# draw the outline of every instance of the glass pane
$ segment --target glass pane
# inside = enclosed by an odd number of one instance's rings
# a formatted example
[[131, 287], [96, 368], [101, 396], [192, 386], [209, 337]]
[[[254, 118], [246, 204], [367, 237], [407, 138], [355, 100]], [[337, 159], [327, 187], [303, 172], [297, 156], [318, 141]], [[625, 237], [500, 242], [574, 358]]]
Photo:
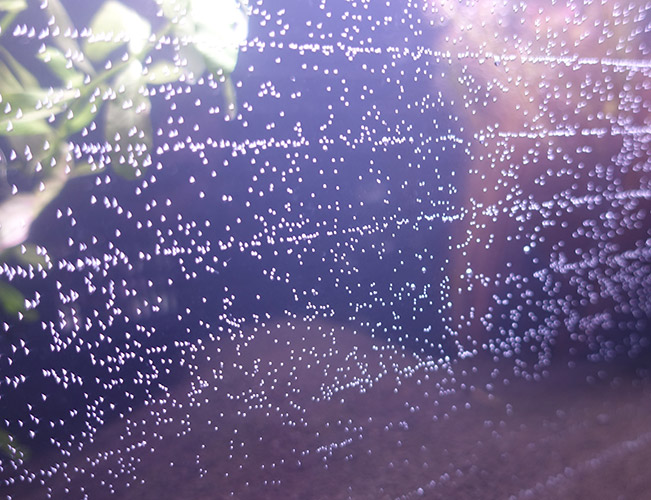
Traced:
[[641, 498], [651, 485], [646, 469], [651, 444], [649, 374], [651, 294], [651, 209], [649, 8], [646, 2], [371, 0], [0, 0], [0, 495], [2, 499], [415, 498]]

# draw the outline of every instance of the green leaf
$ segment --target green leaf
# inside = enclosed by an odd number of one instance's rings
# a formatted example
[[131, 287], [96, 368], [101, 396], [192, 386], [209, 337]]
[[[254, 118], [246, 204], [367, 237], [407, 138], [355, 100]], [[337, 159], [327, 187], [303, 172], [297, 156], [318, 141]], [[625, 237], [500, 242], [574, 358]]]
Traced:
[[73, 100], [76, 94], [74, 89], [67, 90], [54, 93], [42, 88], [36, 88], [2, 93], [3, 102], [9, 105], [10, 109], [7, 114], [0, 114], [0, 135], [28, 135], [47, 134], [53, 131], [52, 127], [47, 121], [52, 115], [56, 115], [62, 112], [69, 101]]
[[27, 461], [30, 456], [29, 450], [23, 445], [12, 435], [6, 431], [0, 429], [0, 452], [8, 457], [12, 460], [18, 460]]
[[0, 21], [0, 36], [4, 35], [12, 24], [20, 12], [24, 10], [27, 6], [26, 0], [0, 0], [0, 12], [5, 12]]
[[188, 15], [194, 26], [194, 34], [192, 39], [197, 50], [204, 56], [208, 70], [215, 71], [221, 69], [226, 73], [232, 72], [236, 65], [240, 45], [246, 41], [248, 34], [248, 17], [241, 7], [239, 2], [235, 0], [224, 0], [217, 2], [210, 0], [190, 0]]
[[196, 81], [206, 70], [206, 64], [205, 59], [201, 53], [196, 49], [194, 45], [182, 45], [179, 49], [179, 54], [180, 64], [183, 70], [183, 73], [188, 77], [190, 82]]
[[23, 87], [29, 87], [36, 88], [41, 87], [39, 83], [35, 76], [34, 76], [12, 56], [10, 52], [3, 47], [0, 46], [0, 50], [2, 53], [16, 78]]
[[117, 78], [115, 84], [117, 94], [116, 98], [107, 103], [105, 128], [106, 138], [112, 149], [109, 155], [113, 170], [122, 177], [133, 179], [141, 173], [149, 160], [149, 153], [152, 143], [152, 129], [150, 119], [151, 104], [149, 99], [143, 92], [144, 88], [140, 84], [142, 77], [142, 65], [138, 60], [132, 60]]
[[148, 84], [157, 85], [173, 82], [178, 80], [183, 73], [179, 67], [172, 63], [167, 61], [160, 61], [149, 67], [143, 77], [144, 82]]
[[[2, 103], [9, 104], [14, 111], [19, 108], [24, 109], [24, 108], [31, 109], [44, 107], [46, 103], [50, 104], [50, 94], [48, 90], [40, 88], [34, 88], [30, 89], [22, 89], [15, 91], [2, 92]], [[56, 106], [52, 105], [56, 109], [50, 112], [58, 113], [62, 107], [60, 105]]]
[[27, 0], [0, 0], [0, 11], [9, 12], [19, 12], [27, 8]]
[[7, 199], [0, 204], [0, 251], [4, 251], [23, 243], [27, 238], [31, 224], [38, 214], [39, 208], [36, 195], [31, 193], [20, 193]]
[[91, 100], [84, 98], [84, 100], [77, 101], [72, 108], [72, 117], [66, 121], [65, 128], [65, 135], [67, 136], [75, 133], [81, 130], [90, 124], [99, 111], [99, 107], [95, 99]]
[[15, 135], [41, 135], [50, 134], [53, 130], [46, 120], [53, 113], [49, 110], [34, 110], [25, 112], [19, 119], [15, 116], [5, 117], [0, 118], [0, 135], [10, 136]]
[[84, 45], [86, 55], [93, 61], [102, 61], [116, 48], [128, 42], [130, 54], [138, 54], [147, 46], [151, 32], [151, 24], [132, 9], [115, 0], [107, 0], [96, 13], [90, 23], [91, 37], [87, 38]]
[[23, 245], [18, 245], [7, 251], [7, 256], [11, 256], [23, 264], [30, 265], [35, 267], [39, 265], [43, 267], [47, 267], [47, 260], [45, 256], [38, 252], [36, 244], [25, 244]]
[[[43, 151], [46, 138], [41, 135], [13, 135], [5, 137], [6, 142], [7, 142], [14, 154], [10, 156], [15, 158], [12, 160], [8, 160], [11, 169], [15, 171], [20, 171], [28, 176], [32, 175], [29, 169], [34, 165], [30, 165], [29, 154], [35, 151]], [[34, 161], [33, 155], [30, 161]], [[26, 151], [30, 152], [26, 155]], [[1, 209], [0, 214], [2, 214]]]
[[54, 47], [48, 47], [37, 56], [48, 65], [52, 71], [61, 81], [64, 85], [77, 88], [83, 86], [84, 75], [73, 67], [72, 61], [67, 58], [62, 51]]
[[184, 16], [186, 13], [189, 1], [190, 0], [156, 0], [156, 2], [161, 8], [164, 16], [171, 20]]
[[198, 51], [203, 54], [206, 61], [207, 68], [211, 71], [216, 71], [220, 69], [227, 73], [231, 73], [234, 69], [236, 65], [239, 51], [238, 47], [229, 47], [217, 43], [214, 34], [206, 31], [195, 36], [195, 46]]
[[0, 282], [0, 305], [5, 312], [6, 313], [12, 316], [16, 316], [20, 312], [25, 312], [25, 297], [17, 288], [5, 282]]
[[[55, 22], [61, 31], [62, 36], [54, 37], [57, 39], [67, 39], [73, 41], [68, 37], [63, 35], [67, 32], [73, 33], [75, 27], [70, 18], [66, 10], [61, 3], [60, 0], [48, 0], [46, 3], [46, 8], [49, 14], [54, 17]], [[68, 45], [59, 47], [64, 51], [72, 47]]]
[[[77, 55], [83, 55], [81, 50], [75, 39], [70, 36], [66, 36], [66, 33], [74, 33], [75, 27], [70, 18], [67, 12], [59, 0], [46, 0], [45, 7], [49, 15], [53, 17], [56, 25], [61, 30], [61, 35], [54, 37], [54, 43], [65, 53], [69, 53]], [[95, 74], [91, 64], [86, 59], [74, 57], [74, 62], [77, 67], [91, 75]]]
[[0, 96], [4, 101], [4, 96], [5, 92], [18, 91], [22, 89], [22, 87], [20, 83], [13, 74], [7, 65], [2, 61], [0, 61]]
[[89, 175], [93, 175], [104, 172], [106, 170], [103, 166], [88, 162], [84, 161], [75, 164], [73, 174], [76, 177], [80, 177]]
[[44, 185], [43, 189], [38, 189], [28, 192], [21, 192], [0, 202], [0, 254], [6, 250], [20, 244], [24, 243], [28, 236], [32, 224], [46, 206], [59, 195], [67, 180], [67, 165], [66, 158], [70, 153], [68, 145], [51, 152], [52, 155], [58, 155], [57, 161], [50, 167], [49, 163], [45, 172]]
[[225, 77], [223, 84], [224, 98], [226, 103], [227, 109], [227, 114], [231, 120], [236, 117], [237, 111], [237, 107], [236, 92], [231, 77]]
[[[172, 31], [186, 43], [181, 47], [180, 54], [181, 60], [188, 59], [186, 74], [193, 73], [196, 79], [206, 69], [213, 71], [221, 70], [227, 74], [233, 71], [236, 66], [240, 45], [245, 42], [248, 35], [248, 17], [237, 0], [223, 0], [219, 1], [207, 0], [159, 0], [158, 2], [167, 18], [176, 19]], [[193, 53], [200, 54], [203, 65], [200, 69], [196, 62], [196, 58]]]
[[64, 99], [55, 105], [50, 103], [46, 106], [42, 105], [48, 99], [48, 91], [41, 89], [32, 89], [15, 92], [9, 92], [2, 94], [3, 102], [9, 105], [10, 111], [6, 114], [0, 114], [0, 135], [30, 135], [49, 134], [52, 130], [52, 126], [46, 121], [52, 116], [62, 111]]

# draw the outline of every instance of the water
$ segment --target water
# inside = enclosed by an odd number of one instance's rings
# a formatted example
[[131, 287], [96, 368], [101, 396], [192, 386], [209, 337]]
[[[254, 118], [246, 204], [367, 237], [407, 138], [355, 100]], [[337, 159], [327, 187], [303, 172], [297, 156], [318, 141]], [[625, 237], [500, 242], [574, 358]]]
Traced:
[[[84, 125], [66, 135], [66, 124], [84, 116], [82, 107], [59, 109], [55, 93], [17, 112], [8, 83], [2, 83], [4, 128], [30, 123], [29, 111], [51, 106], [60, 135], [4, 135], [0, 216], [4, 291], [0, 345], [0, 491], [4, 498], [162, 498], [173, 489], [180, 498], [461, 498], [632, 497], [647, 485], [639, 464], [648, 463], [648, 360], [650, 298], [649, 56], [648, 9], [644, 3], [426, 2], [305, 1], [214, 2], [225, 9], [214, 15], [234, 30], [215, 41], [205, 12], [188, 26], [176, 18], [171, 27], [155, 2], [124, 2], [150, 24], [154, 42], [144, 54], [131, 47], [146, 44], [142, 28], [101, 39], [126, 41], [95, 61], [86, 50], [98, 5], [64, 0], [75, 33], [51, 2], [22, 11], [0, 41], [45, 89], [64, 86], [38, 57], [42, 45], [62, 47], [68, 90], [90, 82], [85, 99], [99, 107]], [[165, 84], [132, 83], [163, 60], [175, 62], [179, 74]], [[208, 41], [210, 57], [238, 63], [224, 72], [209, 71], [212, 59], [187, 48]], [[123, 78], [95, 79], [111, 67]], [[184, 40], [179, 26], [199, 34]], [[8, 306], [17, 291], [22, 294], [13, 310]]]

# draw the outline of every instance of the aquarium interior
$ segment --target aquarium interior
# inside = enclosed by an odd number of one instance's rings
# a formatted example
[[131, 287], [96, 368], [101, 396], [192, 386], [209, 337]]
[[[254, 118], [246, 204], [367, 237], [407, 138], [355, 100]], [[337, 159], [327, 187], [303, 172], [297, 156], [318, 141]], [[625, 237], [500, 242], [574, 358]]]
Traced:
[[0, 497], [4, 500], [69, 499], [545, 499], [550, 498], [643, 499], [651, 489], [650, 359], [651, 319], [651, 10], [645, 1], [376, 0], [0, 0]]

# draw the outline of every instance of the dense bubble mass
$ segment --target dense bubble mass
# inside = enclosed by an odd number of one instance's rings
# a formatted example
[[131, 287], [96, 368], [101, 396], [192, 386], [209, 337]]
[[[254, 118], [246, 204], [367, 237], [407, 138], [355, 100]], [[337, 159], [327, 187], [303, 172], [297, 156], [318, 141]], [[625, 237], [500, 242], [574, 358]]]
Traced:
[[651, 485], [643, 468], [651, 457], [649, 355], [651, 304], [651, 10], [645, 1], [367, 0], [104, 0], [0, 1], [0, 496], [4, 499], [43, 499], [176, 498], [599, 498], [634, 497]]

